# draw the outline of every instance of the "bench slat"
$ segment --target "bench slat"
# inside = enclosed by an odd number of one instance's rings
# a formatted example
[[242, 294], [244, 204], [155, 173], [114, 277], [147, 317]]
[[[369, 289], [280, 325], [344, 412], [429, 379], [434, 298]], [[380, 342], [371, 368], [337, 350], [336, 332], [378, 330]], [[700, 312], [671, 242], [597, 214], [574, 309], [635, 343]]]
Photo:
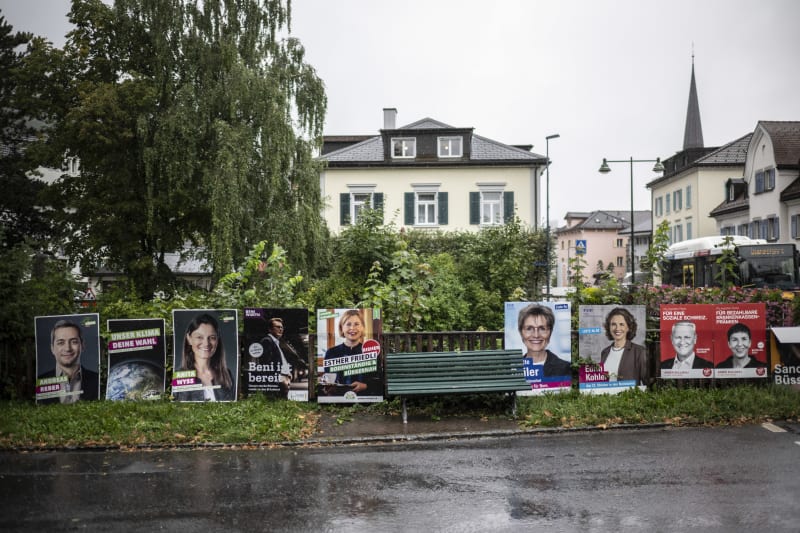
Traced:
[[518, 350], [488, 350], [484, 351], [399, 353], [386, 354], [387, 395], [399, 396], [479, 392], [511, 392], [531, 389], [523, 374], [522, 352]]

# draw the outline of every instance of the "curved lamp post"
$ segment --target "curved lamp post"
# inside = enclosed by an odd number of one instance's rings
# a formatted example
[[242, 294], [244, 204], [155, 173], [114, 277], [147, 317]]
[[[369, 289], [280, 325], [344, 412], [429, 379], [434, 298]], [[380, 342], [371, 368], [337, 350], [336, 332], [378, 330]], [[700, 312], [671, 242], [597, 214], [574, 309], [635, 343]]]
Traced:
[[624, 160], [608, 160], [604, 158], [598, 171], [603, 174], [606, 174], [612, 170], [607, 163], [630, 163], [630, 240], [629, 244], [630, 248], [630, 260], [631, 288], [635, 282], [635, 266], [634, 243], [634, 200], [633, 163], [648, 163], [655, 162], [652, 172], [664, 172], [664, 167], [659, 158], [653, 159], [637, 159], [631, 158]]

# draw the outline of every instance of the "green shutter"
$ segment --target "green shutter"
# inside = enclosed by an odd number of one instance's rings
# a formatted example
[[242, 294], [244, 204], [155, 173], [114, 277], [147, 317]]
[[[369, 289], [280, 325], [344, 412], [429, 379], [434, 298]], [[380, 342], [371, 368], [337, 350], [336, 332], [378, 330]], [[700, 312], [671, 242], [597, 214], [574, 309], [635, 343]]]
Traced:
[[[384, 193], [373, 193], [373, 200], [374, 204], [373, 208], [381, 211], [382, 215], [383, 215], [384, 199]], [[381, 221], [383, 222], [383, 216]]]
[[437, 196], [438, 202], [438, 221], [437, 221], [439, 225], [448, 225], [448, 192], [439, 192]]
[[340, 225], [344, 226], [350, 224], [350, 193], [340, 193]]
[[404, 223], [409, 226], [414, 225], [415, 219], [415, 193], [411, 192], [405, 192], [404, 195]]
[[372, 197], [374, 204], [372, 207], [375, 209], [383, 209], [384, 197], [383, 193], [373, 193], [373, 197]]
[[469, 224], [474, 225], [480, 224], [480, 192], [469, 192]]
[[507, 191], [503, 193], [504, 213], [504, 223], [508, 223], [512, 221], [514, 216], [514, 195], [513, 191]]

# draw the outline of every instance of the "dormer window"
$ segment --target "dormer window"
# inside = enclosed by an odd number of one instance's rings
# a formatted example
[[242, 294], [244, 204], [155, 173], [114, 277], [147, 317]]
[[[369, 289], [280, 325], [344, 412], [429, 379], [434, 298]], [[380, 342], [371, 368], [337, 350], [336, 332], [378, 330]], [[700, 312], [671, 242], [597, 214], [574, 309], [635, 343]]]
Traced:
[[462, 157], [463, 152], [462, 143], [463, 145], [462, 136], [453, 136], [449, 137], [438, 137], [438, 157], [443, 158], [458, 157]]
[[412, 137], [408, 137], [406, 138], [391, 138], [392, 154], [393, 158], [416, 158], [416, 139]]

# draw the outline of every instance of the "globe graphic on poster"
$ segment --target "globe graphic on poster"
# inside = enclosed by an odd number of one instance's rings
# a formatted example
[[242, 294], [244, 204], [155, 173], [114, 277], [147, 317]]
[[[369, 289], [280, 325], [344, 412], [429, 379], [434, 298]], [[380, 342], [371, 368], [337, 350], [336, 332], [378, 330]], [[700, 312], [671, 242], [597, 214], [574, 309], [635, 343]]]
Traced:
[[164, 385], [163, 370], [157, 368], [152, 364], [148, 362], [130, 360], [115, 365], [110, 369], [106, 399], [111, 400], [128, 400], [157, 399], [164, 391]]

